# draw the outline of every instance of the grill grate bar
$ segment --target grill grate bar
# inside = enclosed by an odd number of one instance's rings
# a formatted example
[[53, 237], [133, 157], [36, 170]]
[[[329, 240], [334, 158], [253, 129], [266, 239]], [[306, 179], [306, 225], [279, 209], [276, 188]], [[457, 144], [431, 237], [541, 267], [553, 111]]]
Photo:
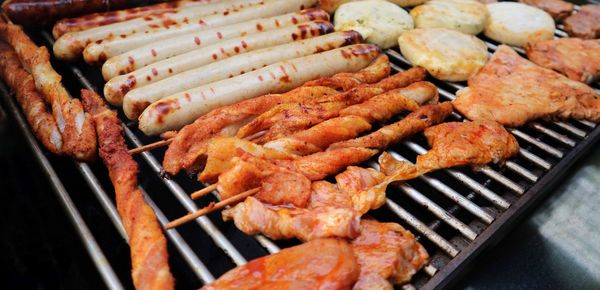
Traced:
[[[493, 222], [494, 218], [475, 204], [470, 200], [457, 192], [445, 184], [439, 181], [438, 179], [426, 176], [427, 175], [420, 175], [418, 178], [424, 181], [454, 201], [468, 211], [480, 219], [490, 225]], [[388, 153], [398, 160], [409, 161], [399, 154], [393, 151], [388, 151]]]
[[450, 243], [411, 214], [405, 210], [396, 203], [388, 198], [386, 198], [386, 206], [400, 218], [422, 234], [444, 251], [452, 257], [458, 255], [459, 251], [452, 245]]
[[529, 160], [546, 170], [549, 170], [552, 166], [551, 164], [537, 156], [522, 148], [519, 151], [519, 155]]
[[555, 121], [553, 123], [562, 128], [576, 135], [581, 138], [584, 138], [587, 134], [586, 132], [575, 127], [562, 121]]
[[554, 148], [549, 145], [539, 141], [531, 136], [528, 135], [517, 129], [509, 129], [512, 134], [518, 137], [531, 144], [532, 144], [548, 153], [558, 158], [562, 158], [563, 157], [563, 153], [559, 150]]
[[529, 171], [520, 165], [510, 160], [505, 162], [506, 167], [514, 171], [522, 174], [522, 176], [528, 179], [532, 182], [536, 182], [540, 178], [534, 174]]
[[558, 141], [571, 147], [574, 147], [576, 144], [576, 142], [568, 137], [564, 135], [550, 129], [544, 126], [537, 122], [531, 122], [530, 126], [535, 129]]

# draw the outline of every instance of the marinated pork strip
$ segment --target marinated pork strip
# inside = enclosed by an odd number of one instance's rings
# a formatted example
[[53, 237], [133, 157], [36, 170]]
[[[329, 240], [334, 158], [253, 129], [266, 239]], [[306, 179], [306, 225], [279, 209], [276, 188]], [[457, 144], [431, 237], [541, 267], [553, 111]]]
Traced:
[[242, 75], [203, 86], [167, 97], [149, 106], [139, 118], [139, 127], [146, 135], [154, 135], [171, 130], [176, 130], [190, 123], [218, 106], [228, 105], [269, 93], [277, 93], [284, 92], [299, 86], [310, 80], [344, 71], [356, 71], [368, 65], [380, 52], [378, 46], [358, 44], [313, 55], [276, 63], [255, 71], [246, 73]]
[[[331, 23], [322, 21], [315, 21], [251, 35], [227, 40], [201, 48], [167, 59], [160, 61], [127, 74], [115, 77], [106, 83], [104, 91], [105, 97], [112, 103], [118, 103], [122, 101], [125, 94], [135, 88], [139, 88], [177, 74], [183, 72], [200, 67], [231, 56], [262, 48], [269, 47], [326, 34], [333, 31], [333, 27]], [[135, 111], [139, 112], [144, 109], [136, 108]]]
[[189, 89], [259, 69], [276, 62], [287, 60], [337, 48], [346, 45], [359, 43], [362, 37], [356, 32], [351, 31], [347, 32], [337, 32], [304, 40], [262, 49], [227, 58], [195, 69], [189, 70], [167, 78], [130, 91], [124, 96], [123, 107], [126, 116], [131, 119], [137, 118], [146, 107], [152, 103], [170, 95]]
[[87, 90], [82, 90], [82, 97], [85, 108], [93, 116], [99, 141], [99, 153], [109, 171], [109, 175], [115, 189], [115, 196], [117, 208], [125, 230], [129, 238], [129, 243], [131, 251], [132, 269], [132, 278], [136, 289], [174, 289], [174, 279], [169, 270], [166, 240], [152, 208], [147, 204], [142, 193], [137, 186], [138, 165], [128, 153], [122, 130], [121, 123], [118, 118], [116, 112], [109, 110], [100, 97], [94, 92]]
[[558, 22], [571, 15], [574, 9], [574, 4], [561, 0], [519, 0], [519, 2], [533, 6], [541, 9], [545, 11], [552, 16], [555, 21]]
[[564, 118], [584, 119], [596, 122], [600, 121], [600, 95], [590, 87], [582, 83], [571, 80], [560, 74], [548, 69], [539, 66], [519, 56], [514, 50], [507, 46], [501, 45], [488, 62], [477, 74], [468, 80], [469, 87], [457, 92], [457, 97], [453, 102], [454, 108], [471, 120], [493, 120], [505, 126], [518, 127], [532, 120], [540, 118]]
[[350, 289], [357, 279], [359, 274], [359, 268], [351, 248], [346, 241], [335, 239], [319, 239], [296, 246], [284, 249], [277, 253], [253, 260], [246, 264], [232, 269], [213, 282], [200, 289], [204, 290], [231, 289]]
[[291, 135], [295, 133], [309, 128], [313, 125], [338, 116], [341, 110], [351, 105], [361, 103], [375, 96], [400, 87], [404, 87], [412, 83], [424, 79], [426, 75], [426, 71], [421, 68], [414, 68], [391, 76], [376, 83], [362, 86], [359, 86], [338, 94], [317, 99], [284, 104], [277, 106], [262, 114], [252, 121], [240, 128], [236, 136], [240, 138], [246, 138], [260, 134], [260, 137], [253, 138], [253, 142], [261, 144]]
[[[206, 152], [208, 142], [211, 138], [219, 136], [234, 136], [240, 127], [259, 115], [279, 104], [319, 98], [325, 95], [332, 95], [339, 92], [335, 89], [347, 90], [360, 84], [377, 82], [388, 75], [391, 69], [387, 56], [381, 55], [370, 64], [357, 72], [342, 72], [329, 77], [322, 77], [315, 81], [308, 82], [303, 86], [283, 94], [270, 94], [239, 102], [235, 104], [218, 108], [199, 118], [191, 124], [186, 126], [176, 134], [167, 151], [163, 160], [163, 167], [166, 172], [175, 175], [183, 168], [193, 171], [197, 166]], [[316, 86], [306, 86], [310, 84]]]
[[375, 122], [382, 122], [403, 111], [416, 111], [420, 105], [437, 99], [438, 95], [436, 86], [428, 82], [416, 82], [407, 87], [390, 91], [373, 97], [364, 102], [346, 108], [341, 110], [338, 117], [327, 120], [312, 127], [289, 136], [265, 143], [265, 147], [288, 153], [299, 155], [306, 155], [327, 149], [331, 144], [355, 138], [361, 133], [371, 129], [371, 124]]
[[36, 0], [7, 0], [2, 5], [2, 10], [13, 22], [25, 25], [31, 25], [38, 26], [50, 23], [61, 18], [76, 16], [99, 11], [107, 11], [111, 9], [118, 9], [131, 5], [131, 1], [123, 0], [46, 0], [42, 1]]
[[[240, 9], [234, 8], [221, 13], [209, 14], [202, 16], [193, 16], [196, 18], [185, 21], [174, 26], [161, 27], [159, 26], [143, 33], [138, 32], [122, 37], [113, 36], [108, 38], [104, 38], [100, 43], [89, 43], [83, 52], [84, 58], [88, 63], [104, 62], [107, 59], [154, 42], [161, 41], [167, 41], [169, 38], [222, 26], [229, 25], [260, 18], [275, 16], [297, 11], [310, 6], [316, 0], [287, 1], [265, 0], [261, 2], [250, 3], [246, 6], [240, 4]], [[191, 10], [196, 8], [186, 9]]]
[[210, 4], [220, 0], [181, 0], [179, 1], [175, 1], [126, 9], [122, 10], [96, 13], [74, 18], [67, 18], [57, 21], [53, 27], [52, 33], [55, 39], [56, 39], [68, 32], [75, 32], [85, 30], [96, 27], [129, 20], [142, 17], [160, 15], [166, 13], [172, 13], [180, 9], [185, 8]]
[[[220, 41], [249, 35], [316, 20], [329, 20], [329, 15], [325, 12], [319, 9], [308, 9], [299, 12], [295, 12], [268, 18], [264, 18], [203, 30], [199, 30], [179, 36], [167, 38], [162, 38], [113, 57], [107, 54], [108, 59], [102, 67], [103, 79], [108, 80], [119, 75], [127, 73], [159, 61], [185, 53], [205, 46], [214, 44]], [[110, 46], [109, 42], [101, 44], [106, 47]]]
[[361, 235], [351, 242], [352, 250], [359, 264], [361, 269], [358, 281], [352, 288], [356, 290], [369, 289], [393, 289], [393, 285], [401, 285], [410, 281], [413, 275], [426, 265], [429, 260], [429, 255], [423, 246], [417, 241], [412, 233], [408, 231], [398, 224], [394, 223], [382, 223], [372, 220], [361, 220]]
[[367, 148], [382, 149], [387, 147], [391, 144], [396, 143], [403, 139], [413, 135], [435, 124], [442, 122], [445, 118], [451, 114], [453, 108], [450, 102], [424, 106], [411, 113], [401, 120], [395, 123], [383, 127], [376, 131], [364, 136], [357, 138], [332, 144], [328, 150], [334, 149], [358, 147], [359, 148]]
[[331, 207], [322, 207], [309, 209], [286, 206], [275, 206], [266, 204], [253, 197], [248, 197], [246, 200], [228, 209], [222, 211], [222, 216], [225, 221], [233, 220], [237, 228], [248, 235], [255, 235], [260, 233], [272, 239], [279, 240], [297, 238], [304, 241], [309, 241], [321, 238], [327, 238], [334, 237], [351, 239], [357, 237], [360, 232], [360, 215], [351, 209]]
[[2, 78], [14, 93], [33, 132], [39, 141], [51, 152], [55, 154], [63, 154], [63, 142], [54, 117], [47, 111], [44, 97], [39, 94], [36, 89], [33, 77], [23, 68], [19, 60], [18, 56], [10, 46], [4, 43], [0, 43], [0, 74]]
[[417, 157], [417, 165], [421, 171], [430, 171], [443, 168], [466, 165], [484, 165], [491, 162], [496, 163], [502, 163], [507, 159], [517, 154], [519, 150], [519, 145], [515, 138], [501, 125], [493, 121], [481, 120], [483, 121], [463, 122], [451, 122], [445, 123], [426, 129], [424, 134], [432, 149], [425, 154]]
[[581, 6], [581, 9], [572, 15], [566, 18], [563, 22], [565, 30], [570, 36], [575, 37], [586, 39], [594, 39], [600, 37], [600, 4], [590, 4]]
[[11, 45], [16, 52], [25, 70], [31, 72], [35, 82], [36, 88], [45, 98], [46, 102], [52, 107], [52, 112], [62, 138], [63, 144], [63, 152], [79, 160], [88, 161], [94, 159], [96, 155], [96, 138], [92, 122], [90, 116], [84, 112], [82, 105], [78, 99], [71, 99], [68, 93], [61, 83], [62, 77], [51, 67], [49, 53], [45, 47], [37, 47], [25, 33], [18, 26], [4, 23], [0, 23], [0, 38]]
[[588, 40], [576, 38], [560, 38], [554, 40], [538, 42], [531, 44], [526, 44], [525, 49], [529, 60], [541, 66], [558, 72], [573, 80], [588, 83], [588, 84], [600, 79], [600, 40], [596, 39], [592, 40]]
[[[165, 13], [161, 15], [144, 17], [97, 27], [77, 32], [66, 33], [57, 39], [53, 48], [54, 54], [58, 59], [65, 60], [74, 60], [79, 58], [84, 49], [88, 44], [101, 41], [106, 39], [127, 37], [134, 33], [146, 33], [164, 27], [165, 29], [176, 27], [185, 23], [197, 23], [201, 17], [213, 14], [221, 14], [226, 13], [252, 5], [258, 5], [266, 2], [262, 0], [225, 0], [204, 6], [186, 9], [185, 10], [172, 13]], [[225, 23], [207, 23], [206, 26], [222, 25]], [[229, 19], [229, 17], [220, 17], [223, 19]]]

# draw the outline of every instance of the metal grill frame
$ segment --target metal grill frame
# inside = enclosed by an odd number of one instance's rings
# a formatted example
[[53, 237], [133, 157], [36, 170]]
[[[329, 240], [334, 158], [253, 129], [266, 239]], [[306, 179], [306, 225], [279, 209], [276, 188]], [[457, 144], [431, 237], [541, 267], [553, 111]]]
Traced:
[[[445, 255], [449, 261], [439, 268], [429, 264], [423, 271], [425, 283], [417, 287], [424, 289], [434, 289], [448, 287], [460, 276], [482, 251], [496, 243], [533, 207], [560, 182], [574, 163], [585, 155], [600, 138], [600, 126], [586, 121], [563, 121], [549, 123], [568, 135], [556, 131], [543, 122], [533, 122], [531, 129], [549, 139], [564, 145], [570, 149], [562, 151], [520, 129], [510, 129], [520, 144], [524, 143], [558, 160], [554, 165], [526, 149], [522, 149], [519, 157], [538, 168], [532, 172], [516, 161], [509, 160], [503, 169], [519, 176], [532, 185], [526, 188], [489, 166], [481, 168], [479, 172], [487, 178], [482, 182], [471, 177], [465, 169], [447, 169], [442, 172], [457, 183], [448, 185], [428, 173], [418, 179], [436, 189], [447, 198], [456, 202], [452, 208], [440, 206], [409, 184], [399, 185], [399, 191], [426, 208], [414, 209], [435, 217], [432, 222], [424, 223], [392, 199], [388, 198], [385, 208], [398, 216], [396, 222], [408, 227], [418, 238], [430, 241], [436, 248], [428, 249], [433, 258]], [[109, 289], [120, 289], [124, 288], [88, 227], [57, 174], [30, 130], [15, 100], [10, 95], [5, 85], [0, 82], [0, 93], [10, 113], [15, 119], [64, 208], [106, 285]], [[195, 211], [204, 202], [191, 200], [183, 186], [163, 174], [161, 165], [154, 152], [142, 152], [141, 157], [152, 171], [141, 171], [140, 178], [158, 178], [186, 211]], [[127, 242], [127, 238], [114, 204], [96, 175], [87, 163], [73, 162], [90, 187], [91, 191], [114, 225], [117, 232]], [[183, 238], [178, 229], [166, 230], [167, 239], [202, 284], [212, 282], [215, 277], [194, 251], [189, 243]], [[248, 262], [244, 256], [208, 217], [201, 217], [195, 221], [205, 233], [212, 238], [214, 245], [219, 248], [238, 266]], [[83, 88], [99, 91], [75, 64], [64, 64]], [[458, 212], [467, 213], [487, 225], [484, 230], [477, 232], [454, 216]], [[433, 81], [439, 88], [442, 99], [451, 100], [454, 95], [450, 90], [463, 88], [461, 84]], [[386, 51], [392, 62], [394, 71], [400, 71], [409, 65], [398, 51], [391, 49]], [[126, 140], [137, 147], [144, 145], [134, 131], [128, 127], [136, 125], [123, 123]], [[275, 253], [280, 249], [275, 243], [261, 235], [254, 237], [267, 253]], [[142, 187], [146, 199], [157, 215], [159, 222], [164, 226], [169, 220]], [[490, 212], [477, 206], [473, 200], [482, 197], [495, 205], [498, 212], [494, 218]], [[455, 232], [453, 239], [444, 239], [437, 231], [440, 226], [453, 228]], [[408, 139], [401, 145], [411, 150], [413, 155], [424, 150], [420, 145]], [[485, 185], [492, 181], [500, 185], [506, 192], [494, 192]], [[454, 237], [466, 241], [467, 245], [460, 250], [453, 243]], [[46, 30], [40, 34], [48, 46], [54, 41]], [[457, 192], [454, 184], [458, 184], [472, 192], [467, 195]], [[512, 204], [501, 197], [509, 191], [516, 198]], [[498, 46], [487, 40], [488, 47], [492, 52]], [[564, 31], [557, 29], [555, 35], [562, 38], [566, 35]], [[397, 152], [390, 151], [395, 158], [405, 158]], [[460, 115], [454, 113], [451, 118], [463, 119]], [[415, 288], [409, 284], [403, 288]]]

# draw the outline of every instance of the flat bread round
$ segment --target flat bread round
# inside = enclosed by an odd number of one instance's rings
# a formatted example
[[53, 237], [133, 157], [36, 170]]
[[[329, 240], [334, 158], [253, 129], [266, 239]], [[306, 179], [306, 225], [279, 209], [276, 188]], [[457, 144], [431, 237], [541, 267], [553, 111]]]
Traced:
[[351, 2], [341, 5], [336, 11], [334, 17], [334, 22], [336, 31], [341, 31], [354, 30], [358, 32], [362, 35], [366, 42], [378, 45], [383, 48], [388, 48], [396, 45], [397, 39], [402, 33], [411, 29], [415, 26], [411, 17], [406, 11], [395, 4], [381, 0], [367, 0], [365, 1]]
[[476, 35], [482, 32], [485, 26], [488, 16], [488, 11], [485, 5], [475, 0], [432, 0], [411, 10], [410, 14], [413, 18], [416, 28], [444, 28], [456, 30], [464, 33]]
[[457, 31], [444, 28], [426, 28], [422, 29], [415, 29], [402, 34], [398, 40], [401, 52], [404, 57], [415, 66], [420, 66], [424, 68], [434, 77], [441, 80], [452, 81], [464, 81], [476, 73], [486, 64], [488, 57], [487, 47], [484, 42], [472, 35], [462, 33]]
[[492, 39], [505, 44], [522, 47], [528, 42], [533, 43], [545, 40], [549, 40], [553, 39], [555, 27], [554, 21], [550, 15], [542, 10], [525, 4], [513, 2], [500, 2], [487, 5], [490, 16], [484, 32], [486, 36]]

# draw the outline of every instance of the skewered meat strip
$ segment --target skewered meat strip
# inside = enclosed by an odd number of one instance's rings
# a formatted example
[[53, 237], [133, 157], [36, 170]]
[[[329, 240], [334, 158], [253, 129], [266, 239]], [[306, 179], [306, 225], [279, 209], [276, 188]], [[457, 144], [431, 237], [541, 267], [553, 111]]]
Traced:
[[[303, 86], [283, 94], [272, 94], [259, 97], [216, 109], [198, 119], [193, 123], [184, 127], [176, 136], [166, 152], [163, 162], [164, 170], [173, 175], [177, 174], [182, 168], [191, 169], [195, 167], [199, 160], [206, 152], [207, 141], [211, 138], [217, 136], [233, 136], [241, 126], [275, 106], [279, 104], [317, 98], [322, 96], [338, 93], [334, 88], [320, 86]], [[382, 55], [375, 60], [372, 64], [356, 73], [352, 74], [337, 74], [331, 77], [321, 78], [322, 82], [326, 82], [335, 88], [345, 86], [345, 80], [351, 78], [363, 83], [380, 80], [390, 73], [390, 65], [386, 56]]]
[[332, 118], [303, 131], [298, 132], [290, 136], [271, 141], [266, 143], [264, 147], [276, 149], [278, 151], [301, 155], [305, 155], [325, 150], [331, 144], [355, 138], [361, 133], [371, 129], [370, 123], [385, 121], [401, 111], [408, 110], [413, 111], [418, 109], [420, 104], [433, 100], [437, 100], [437, 89], [433, 84], [426, 82], [416, 82], [404, 88], [392, 90], [374, 97], [362, 103], [351, 106], [339, 111], [340, 117]]
[[541, 9], [548, 13], [556, 22], [560, 21], [569, 16], [573, 12], [574, 8], [574, 4], [561, 0], [519, 0], [519, 2], [533, 6]]
[[319, 180], [331, 175], [335, 174], [343, 170], [348, 166], [362, 163], [375, 155], [378, 151], [365, 148], [341, 148], [322, 152], [320, 152], [305, 156], [292, 161], [281, 160], [276, 160], [275, 162], [281, 165], [297, 170], [311, 180]]
[[238, 138], [245, 138], [260, 132], [266, 132], [262, 136], [253, 140], [255, 142], [261, 144], [283, 137], [308, 128], [315, 124], [337, 116], [340, 110], [348, 106], [361, 103], [375, 96], [394, 89], [404, 87], [412, 83], [423, 80], [427, 74], [423, 68], [413, 68], [404, 72], [397, 73], [374, 84], [358, 86], [348, 91], [338, 94], [307, 101], [303, 101], [281, 105], [270, 110], [259, 116], [254, 120], [241, 128], [236, 135]]
[[452, 106], [450, 102], [424, 106], [406, 116], [405, 118], [395, 123], [385, 126], [374, 132], [364, 136], [357, 138], [332, 144], [328, 150], [342, 148], [371, 148], [382, 149], [407, 137], [415, 134], [435, 124], [442, 122], [452, 111]]
[[320, 238], [334, 237], [347, 238], [354, 238], [358, 236], [360, 223], [360, 215], [351, 209], [346, 208], [326, 207], [322, 207], [309, 209], [284, 206], [274, 206], [265, 204], [253, 197], [248, 197], [245, 201], [223, 211], [222, 216], [225, 221], [233, 220], [237, 228], [249, 235], [254, 235], [260, 233], [274, 240], [297, 238], [304, 241], [308, 241]]
[[587, 5], [583, 5], [580, 10], [576, 13], [568, 17], [563, 21], [565, 30], [570, 36], [575, 37], [587, 39], [592, 39], [600, 37], [600, 21], [597, 20], [600, 18], [600, 4], [591, 4]]
[[483, 69], [476, 75], [468, 80], [469, 87], [457, 92], [457, 97], [453, 102], [454, 108], [471, 120], [494, 120], [506, 126], [517, 127], [522, 125], [531, 120], [542, 118], [566, 118], [585, 119], [596, 122], [600, 121], [600, 96], [590, 87], [582, 83], [571, 80], [551, 70], [540, 67], [518, 55], [514, 50], [507, 46], [501, 45]]
[[53, 116], [47, 112], [43, 96], [36, 91], [33, 77], [26, 71], [22, 67], [17, 55], [11, 47], [4, 43], [0, 43], [0, 74], [2, 78], [11, 89], [15, 92], [15, 96], [21, 107], [32, 130], [40, 142], [51, 152], [55, 154], [63, 154], [63, 144], [62, 138], [58, 130], [56, 122]]
[[438, 169], [464, 165], [483, 165], [491, 162], [495, 163], [499, 163], [517, 154], [519, 150], [519, 146], [514, 136], [507, 132], [502, 125], [492, 121], [476, 121], [472, 122], [453, 122], [445, 123], [426, 129], [424, 134], [432, 149], [425, 154], [417, 157], [417, 167], [423, 171], [429, 171]]
[[63, 145], [63, 152], [79, 160], [92, 160], [96, 155], [96, 138], [93, 126], [89, 115], [85, 114], [82, 105], [78, 99], [70, 99], [66, 90], [61, 83], [62, 78], [52, 67], [49, 60], [49, 53], [45, 47], [37, 47], [25, 33], [18, 26], [5, 23], [0, 23], [0, 38], [11, 45], [16, 52], [25, 70], [31, 72], [34, 79], [37, 90], [45, 96], [46, 102], [52, 106], [53, 115], [62, 137]]
[[360, 270], [350, 246], [346, 241], [335, 239], [319, 239], [286, 249], [274, 254], [253, 260], [246, 264], [230, 270], [214, 282], [202, 288], [202, 290], [231, 289], [249, 290], [254, 289], [350, 289], [357, 279]]
[[564, 75], [573, 80], [587, 83], [591, 83], [600, 78], [600, 40], [585, 40], [577, 38], [560, 38], [554, 40], [544, 41], [526, 45], [525, 48], [529, 60], [543, 67], [554, 70]]
[[110, 177], [115, 189], [117, 208], [130, 242], [132, 266], [132, 276], [136, 289], [174, 289], [174, 279], [169, 271], [166, 240], [154, 213], [150, 207], [145, 201], [142, 193], [137, 186], [138, 165], [128, 153], [119, 119], [114, 111], [109, 110], [102, 99], [94, 92], [87, 90], [82, 90], [82, 97], [85, 108], [93, 117], [95, 123], [100, 145], [100, 156], [108, 169]]
[[364, 289], [393, 289], [392, 284], [399, 285], [409, 282], [413, 275], [428, 263], [429, 256], [424, 247], [416, 241], [414, 235], [398, 224], [394, 223], [381, 223], [371, 220], [361, 220], [361, 235], [351, 242], [352, 249], [360, 266], [361, 272], [358, 280], [353, 289], [357, 290]]

